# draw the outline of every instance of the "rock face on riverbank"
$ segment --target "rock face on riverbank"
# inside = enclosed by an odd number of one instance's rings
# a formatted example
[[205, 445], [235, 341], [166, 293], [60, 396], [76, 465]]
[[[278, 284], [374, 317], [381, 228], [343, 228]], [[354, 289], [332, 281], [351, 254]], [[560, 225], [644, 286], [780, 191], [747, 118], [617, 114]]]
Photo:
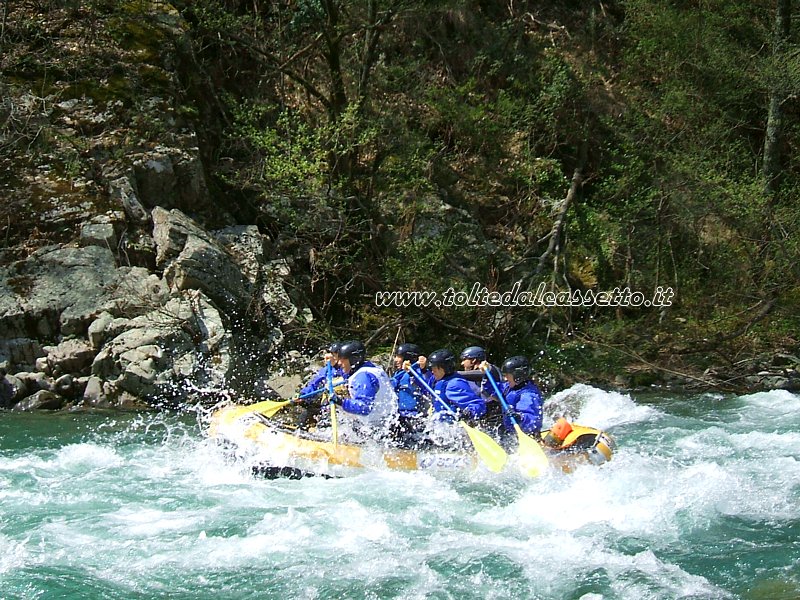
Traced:
[[[108, 235], [83, 239], [84, 245], [66, 244], [48, 246], [0, 268], [0, 366], [5, 376], [0, 398], [0, 407], [17, 409], [60, 408], [70, 403], [97, 406], [133, 406], [143, 401], [156, 404], [181, 400], [196, 387], [223, 389], [242, 365], [258, 367], [252, 356], [237, 356], [236, 349], [253, 347], [253, 330], [246, 314], [249, 307], [260, 306], [259, 314], [274, 314], [270, 336], [255, 341], [261, 355], [268, 355], [282, 339], [280, 326], [291, 322], [298, 313], [282, 286], [279, 273], [285, 273], [264, 253], [262, 236], [254, 226], [208, 231], [178, 210], [155, 207], [148, 215], [153, 235], [138, 237], [155, 252], [155, 269], [121, 264], [125, 257], [108, 244]], [[248, 382], [255, 378], [237, 372], [240, 381]]]
[[[181, 79], [195, 76], [185, 38], [185, 24], [170, 3], [143, 5], [121, 20], [119, 11], [84, 11], [54, 4], [41, 11], [17, 7], [11, 12], [2, 62], [5, 77], [0, 78], [0, 206], [0, 408], [19, 410], [73, 406], [175, 405], [199, 388], [212, 398], [222, 395], [262, 393], [267, 361], [284, 340], [283, 329], [309, 318], [287, 294], [284, 284], [296, 276], [258, 227], [237, 216], [237, 200], [209, 183], [202, 141], [207, 132], [185, 98], [195, 88]], [[24, 20], [33, 16], [44, 44], [24, 35]], [[53, 64], [53, 69], [21, 69], [27, 63]]]

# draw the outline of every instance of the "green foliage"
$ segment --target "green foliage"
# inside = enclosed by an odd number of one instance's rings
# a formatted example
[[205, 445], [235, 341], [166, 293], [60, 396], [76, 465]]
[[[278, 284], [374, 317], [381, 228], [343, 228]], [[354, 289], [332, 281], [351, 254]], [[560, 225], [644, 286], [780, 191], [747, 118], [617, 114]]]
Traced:
[[258, 158], [247, 171], [247, 182], [265, 189], [288, 191], [300, 189], [313, 190], [317, 188], [324, 170], [324, 155], [319, 130], [315, 130], [287, 109], [283, 110], [273, 122], [270, 107], [245, 101], [233, 104], [234, 125], [229, 135], [231, 142], [246, 144], [252, 154]]
[[396, 245], [394, 254], [385, 262], [385, 269], [386, 279], [391, 289], [408, 290], [428, 290], [441, 291], [447, 277], [447, 256], [456, 249], [456, 243], [448, 236], [433, 238], [410, 239]]
[[[254, 191], [261, 213], [291, 226], [316, 255], [311, 279], [316, 287], [328, 269], [352, 315], [363, 298], [365, 286], [344, 286], [350, 270], [379, 286], [407, 289], [442, 289], [443, 282], [466, 277], [448, 270], [448, 254], [475, 251], [458, 240], [409, 239], [393, 246], [376, 231], [400, 232], [414, 219], [415, 199], [434, 194], [473, 217], [498, 251], [498, 256], [482, 256], [480, 268], [501, 289], [526, 276], [545, 249], [558, 206], [566, 196], [583, 142], [589, 142], [583, 186], [567, 215], [559, 272], [604, 289], [626, 284], [642, 290], [674, 284], [687, 317], [713, 314], [713, 302], [736, 313], [762, 295], [786, 289], [794, 268], [789, 257], [797, 250], [797, 212], [791, 200], [799, 171], [797, 119], [786, 119], [786, 178], [778, 198], [766, 198], [759, 173], [768, 90], [777, 79], [787, 89], [787, 114], [797, 116], [791, 94], [800, 88], [795, 45], [774, 56], [770, 49], [774, 5], [766, 0], [711, 0], [665, 3], [654, 0], [626, 0], [599, 8], [581, 3], [517, 3], [380, 1], [377, 15], [392, 15], [380, 32], [373, 61], [365, 63], [372, 24], [367, 2], [330, 3], [308, 0], [257, 12], [250, 6], [206, 1], [193, 4], [197, 50], [210, 74], [226, 80], [231, 120], [220, 155], [233, 161], [228, 180]], [[495, 327], [493, 316], [474, 310], [436, 313], [450, 323], [475, 323], [498, 338], [513, 330], [541, 335], [536, 315], [517, 315], [513, 326]], [[549, 315], [567, 331], [576, 311]], [[229, 49], [242, 56], [235, 64], [228, 61]], [[346, 230], [347, 252], [336, 231]]]
[[494, 106], [479, 89], [475, 79], [469, 79], [464, 83], [453, 88], [433, 88], [429, 90], [427, 102], [435, 115], [429, 127], [446, 145], [456, 151], [476, 154], [488, 160], [496, 156], [499, 149], [497, 144], [498, 138], [508, 132], [497, 119]]

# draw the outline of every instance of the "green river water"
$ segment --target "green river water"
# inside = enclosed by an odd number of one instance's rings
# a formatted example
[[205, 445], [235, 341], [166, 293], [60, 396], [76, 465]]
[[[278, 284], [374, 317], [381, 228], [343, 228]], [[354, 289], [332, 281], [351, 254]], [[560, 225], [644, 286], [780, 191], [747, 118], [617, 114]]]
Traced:
[[340, 479], [265, 480], [253, 477], [246, 458], [233, 459], [203, 434], [202, 417], [165, 413], [120, 413], [0, 414], [0, 598], [106, 599], [111, 598], [396, 598], [689, 599], [734, 598], [795, 600], [800, 594], [800, 396], [778, 391], [743, 396], [613, 393], [578, 384], [547, 399], [546, 424], [565, 412], [578, 422], [603, 429], [615, 437], [619, 448], [612, 462], [600, 467], [585, 465], [570, 475], [552, 472], [532, 481], [513, 473], [496, 475], [483, 471], [457, 475], [372, 471]]

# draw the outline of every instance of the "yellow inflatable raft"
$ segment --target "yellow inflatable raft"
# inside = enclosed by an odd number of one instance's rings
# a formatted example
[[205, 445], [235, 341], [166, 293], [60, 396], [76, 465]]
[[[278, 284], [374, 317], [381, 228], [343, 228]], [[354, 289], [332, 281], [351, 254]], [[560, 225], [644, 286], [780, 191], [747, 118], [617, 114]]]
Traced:
[[[246, 406], [233, 405], [219, 409], [212, 416], [208, 430], [209, 436], [219, 441], [252, 452], [262, 466], [257, 471], [269, 476], [282, 476], [295, 477], [309, 475], [337, 476], [367, 469], [385, 469], [409, 471], [470, 471], [476, 469], [480, 462], [474, 452], [427, 446], [420, 448], [400, 448], [384, 447], [377, 444], [357, 445], [331, 441], [330, 436], [288, 427]], [[567, 422], [561, 419], [549, 430], [542, 432], [543, 446], [554, 467], [568, 472], [581, 463], [601, 464], [611, 460], [615, 446], [611, 436], [599, 430]]]

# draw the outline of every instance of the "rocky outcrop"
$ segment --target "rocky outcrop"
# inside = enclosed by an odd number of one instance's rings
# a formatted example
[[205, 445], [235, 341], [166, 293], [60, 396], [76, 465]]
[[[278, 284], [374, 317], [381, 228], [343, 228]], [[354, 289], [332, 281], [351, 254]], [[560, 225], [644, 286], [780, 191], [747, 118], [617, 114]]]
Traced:
[[133, 159], [133, 170], [138, 197], [144, 205], [150, 208], [161, 207], [167, 209], [177, 208], [185, 212], [197, 210], [201, 207], [208, 207], [209, 194], [198, 152], [198, 148], [193, 145], [187, 149], [158, 147]]
[[[167, 211], [157, 206], [152, 212], [153, 236], [156, 246], [156, 265], [164, 269], [164, 279], [173, 291], [200, 289], [221, 308], [227, 311], [236, 311], [251, 295], [253, 289], [233, 255], [211, 235], [178, 210]], [[250, 264], [245, 264], [244, 271], [254, 267]]]
[[125, 330], [104, 345], [93, 361], [91, 367], [92, 376], [102, 382], [100, 393], [93, 388], [85, 392], [84, 396], [88, 402], [99, 404], [112, 402], [125, 392], [136, 398], [183, 399], [187, 387], [183, 385], [187, 380], [205, 385], [223, 385], [230, 363], [230, 333], [221, 314], [201, 292], [195, 290], [172, 299], [157, 310], [128, 321]]
[[[0, 113], [7, 109], [9, 136], [0, 157], [0, 187], [3, 193], [3, 234], [0, 246], [0, 407], [31, 410], [88, 405], [121, 406], [181, 400], [190, 384], [210, 387], [245, 385], [252, 380], [241, 375], [255, 359], [275, 350], [282, 337], [281, 327], [292, 322], [298, 313], [282, 286], [289, 273], [278, 257], [265, 252], [264, 238], [255, 227], [239, 227], [225, 209], [232, 204], [216, 197], [207, 182], [196, 126], [201, 122], [178, 109], [187, 107], [184, 84], [179, 82], [173, 45], [180, 45], [187, 29], [169, 3], [135, 6], [136, 24], [121, 36], [113, 24], [133, 16], [128, 6], [77, 14], [62, 7], [36, 14], [58, 33], [58, 59], [63, 72], [84, 73], [85, 78], [53, 78], [51, 73], [24, 67], [41, 47], [29, 36], [12, 34], [14, 41], [3, 56], [5, 65], [18, 64], [16, 81], [0, 81]], [[26, 22], [27, 9], [18, 7], [8, 24]], [[85, 39], [88, 16], [95, 35]], [[120, 75], [120, 64], [131, 70]]]
[[[153, 224], [151, 243], [154, 249], [156, 270], [118, 265], [125, 255], [111, 251], [118, 231], [113, 220], [96, 219], [82, 229], [81, 246], [61, 245], [40, 249], [27, 258], [0, 269], [0, 367], [6, 371], [0, 379], [0, 407], [22, 410], [53, 409], [67, 405], [134, 406], [142, 402], [159, 405], [184, 401], [193, 389], [222, 389], [231, 384], [232, 367], [247, 362], [235, 354], [258, 343], [261, 355], [273, 350], [283, 337], [279, 326], [292, 322], [298, 312], [283, 288], [282, 281], [290, 275], [284, 262], [267, 259], [262, 238], [256, 227], [232, 227], [209, 233], [180, 211], [156, 207], [148, 217]], [[249, 342], [247, 327], [236, 326], [251, 305], [260, 303], [273, 318], [273, 334]]]
[[31, 338], [55, 342], [58, 337], [82, 336], [98, 311], [107, 307], [135, 309], [134, 305], [160, 301], [161, 287], [157, 285], [143, 285], [151, 274], [138, 267], [117, 267], [115, 257], [110, 248], [92, 245], [87, 247], [52, 246], [36, 251], [28, 259], [0, 268], [0, 329], [7, 338]]

